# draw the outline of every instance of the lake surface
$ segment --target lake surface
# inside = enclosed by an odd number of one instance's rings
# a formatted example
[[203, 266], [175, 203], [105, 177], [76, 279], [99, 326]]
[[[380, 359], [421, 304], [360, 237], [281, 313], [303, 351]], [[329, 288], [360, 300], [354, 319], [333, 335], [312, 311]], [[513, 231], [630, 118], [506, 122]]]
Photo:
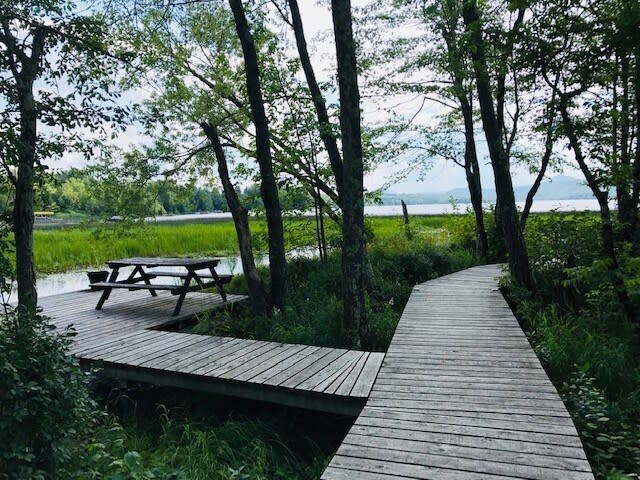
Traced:
[[[578, 200], [536, 200], [532, 206], [532, 212], [546, 212], [554, 210], [561, 211], [598, 211], [597, 199], [580, 199]], [[470, 203], [458, 203], [455, 209], [450, 203], [445, 204], [419, 204], [406, 206], [410, 215], [432, 215], [456, 213], [463, 213], [472, 207]], [[184, 222], [205, 222], [232, 218], [229, 212], [222, 213], [208, 213], [160, 216], [148, 219], [159, 223]], [[402, 209], [400, 205], [366, 205], [364, 214], [372, 216], [402, 216]], [[525, 202], [517, 202], [518, 207], [522, 210]], [[491, 206], [487, 202], [486, 207]], [[308, 213], [309, 217], [314, 214]]]
[[[578, 200], [535, 200], [532, 207], [532, 212], [546, 212], [554, 210], [561, 211], [598, 211], [597, 199], [580, 199]], [[215, 213], [197, 213], [168, 215], [146, 218], [148, 222], [165, 223], [214, 223], [218, 221], [231, 220], [231, 212], [217, 212]], [[410, 215], [434, 215], [456, 213], [465, 213], [467, 209], [471, 209], [471, 203], [459, 203], [454, 207], [448, 203], [443, 204], [422, 204], [408, 205], [408, 211]], [[364, 214], [372, 216], [398, 216], [402, 215], [401, 205], [366, 205]], [[54, 228], [78, 224], [79, 220], [66, 220], [62, 221], [52, 220], [36, 222], [36, 228]], [[524, 206], [524, 202], [516, 202], [521, 210]], [[312, 212], [302, 213], [302, 216], [313, 216]], [[490, 203], [485, 203], [485, 207], [489, 207]], [[616, 206], [612, 202], [611, 207]]]
[[[540, 200], [534, 201], [531, 210], [532, 212], [567, 211], [599, 211], [597, 200], [593, 199], [580, 199], [578, 200]], [[471, 203], [458, 203], [455, 208], [450, 204], [427, 204], [407, 205], [409, 215], [432, 215], [458, 213], [465, 213], [467, 209], [472, 209]], [[402, 210], [401, 205], [371, 205], [365, 207], [365, 214], [373, 216], [397, 216], [402, 215]], [[516, 202], [519, 209], [524, 208], [525, 202]], [[490, 203], [485, 203], [485, 207], [489, 207]]]
[[[97, 270], [101, 268], [83, 268], [85, 269], [47, 275], [38, 278], [37, 283], [39, 295], [43, 297], [66, 292], [81, 290], [88, 288], [87, 270]], [[543, 200], [535, 201], [531, 210], [535, 212], [560, 211], [598, 211], [598, 205], [596, 199], [587, 199], [583, 200]], [[408, 211], [410, 215], [430, 215], [456, 213], [463, 213], [472, 206], [468, 204], [458, 204], [455, 209], [451, 204], [424, 204], [420, 205], [408, 205]], [[158, 222], [174, 222], [178, 223], [189, 222], [214, 222], [218, 220], [231, 218], [230, 212], [220, 213], [192, 214], [165, 216], [154, 218]], [[376, 205], [365, 207], [365, 214], [372, 216], [397, 216], [402, 215], [401, 205]], [[217, 271], [222, 274], [237, 274], [242, 272], [241, 257], [237, 257], [227, 257], [221, 260]], [[315, 256], [317, 251], [313, 248], [303, 248], [290, 253], [290, 257], [301, 256]], [[264, 255], [256, 258], [257, 264], [264, 265], [268, 264], [268, 257]], [[122, 277], [128, 275], [132, 269], [121, 269]], [[520, 208], [524, 207], [524, 202], [517, 202]], [[15, 299], [15, 295], [11, 296]]]

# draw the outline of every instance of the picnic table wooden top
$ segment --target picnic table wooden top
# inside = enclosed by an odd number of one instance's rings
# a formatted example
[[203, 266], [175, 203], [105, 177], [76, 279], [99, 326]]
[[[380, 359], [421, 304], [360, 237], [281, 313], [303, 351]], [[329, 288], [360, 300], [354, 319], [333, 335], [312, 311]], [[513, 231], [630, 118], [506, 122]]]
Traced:
[[124, 259], [114, 260], [107, 262], [108, 266], [112, 268], [116, 267], [131, 266], [160, 267], [186, 267], [195, 268], [193, 267], [207, 268], [216, 266], [221, 259], [217, 257], [133, 257]]

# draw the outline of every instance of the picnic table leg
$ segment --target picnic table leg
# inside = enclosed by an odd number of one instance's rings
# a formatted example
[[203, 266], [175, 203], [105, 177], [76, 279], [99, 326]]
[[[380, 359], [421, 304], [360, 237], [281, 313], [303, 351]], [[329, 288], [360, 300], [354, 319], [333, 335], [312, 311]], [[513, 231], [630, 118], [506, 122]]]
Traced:
[[176, 316], [180, 311], [188, 290], [191, 280], [194, 276], [194, 272], [190, 269], [189, 269], [183, 285], [182, 290], [179, 295], [178, 299], [173, 315]]
[[[105, 301], [109, 298], [112, 288], [110, 287], [106, 287], [103, 292], [96, 306], [95, 310], [101, 310]], [[118, 275], [119, 271], [119, 267], [113, 267], [112, 271], [108, 280], [109, 284], [110, 283], [116, 282]]]
[[[139, 272], [143, 280], [147, 285], [151, 285], [149, 278], [142, 268], [142, 266], [139, 266], [135, 268], [140, 270], [139, 271]], [[156, 297], [157, 295], [156, 291], [154, 289], [150, 289], [149, 291], [153, 297]], [[134, 272], [135, 274], [135, 269]]]
[[214, 267], [210, 267], [209, 269], [212, 275], [222, 299], [225, 303], [227, 302], [227, 298], [226, 293], [224, 290], [222, 283]]

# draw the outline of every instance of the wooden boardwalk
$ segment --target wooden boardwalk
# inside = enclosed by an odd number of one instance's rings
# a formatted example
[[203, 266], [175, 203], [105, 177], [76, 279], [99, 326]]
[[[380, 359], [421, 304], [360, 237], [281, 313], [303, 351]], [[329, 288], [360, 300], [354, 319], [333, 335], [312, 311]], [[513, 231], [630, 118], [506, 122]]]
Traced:
[[[187, 296], [180, 315], [172, 316], [176, 296], [160, 291], [157, 297], [122, 290], [115, 293], [101, 311], [94, 310], [101, 292], [82, 291], [48, 297], [39, 300], [44, 314], [52, 318], [52, 323], [61, 329], [72, 324], [77, 333], [71, 351], [84, 363], [101, 365], [103, 374], [119, 379], [144, 382], [158, 385], [199, 390], [354, 416], [360, 412], [368, 396], [385, 354], [349, 350], [172, 332], [160, 330], [204, 312], [225, 306], [218, 294], [194, 293]], [[228, 304], [244, 300], [244, 296], [227, 294]]]
[[455, 480], [476, 480], [512, 478], [574, 480], [593, 479], [590, 467], [569, 414], [534, 353], [494, 280], [499, 273], [495, 265], [470, 269], [421, 284], [415, 288], [405, 309], [365, 407], [321, 478], [328, 480], [351, 479], [376, 480], [405, 478]]

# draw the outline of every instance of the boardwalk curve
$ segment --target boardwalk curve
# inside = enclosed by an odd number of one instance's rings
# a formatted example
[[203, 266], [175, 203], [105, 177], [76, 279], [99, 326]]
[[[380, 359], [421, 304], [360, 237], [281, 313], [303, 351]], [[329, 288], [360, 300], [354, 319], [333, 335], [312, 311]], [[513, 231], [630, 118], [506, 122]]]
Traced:
[[100, 366], [102, 374], [119, 380], [143, 382], [155, 385], [196, 390], [357, 417], [366, 401], [385, 354], [342, 349], [173, 332], [160, 330], [188, 320], [195, 315], [221, 308], [246, 299], [246, 296], [228, 294], [224, 303], [218, 294], [195, 292], [186, 297], [180, 316], [172, 315], [176, 297], [166, 292], [158, 292], [158, 297], [144, 296], [137, 292], [118, 291], [100, 311], [94, 308], [100, 293], [86, 290], [42, 298], [39, 302], [43, 311], [59, 329], [72, 325], [77, 333], [70, 351], [85, 365]]
[[416, 286], [410, 297], [365, 406], [322, 476], [326, 480], [352, 479], [373, 480], [406, 478], [447, 480], [532, 479], [585, 480], [594, 478], [571, 418], [500, 292], [495, 279], [499, 274], [498, 266], [482, 266], [451, 274]]

